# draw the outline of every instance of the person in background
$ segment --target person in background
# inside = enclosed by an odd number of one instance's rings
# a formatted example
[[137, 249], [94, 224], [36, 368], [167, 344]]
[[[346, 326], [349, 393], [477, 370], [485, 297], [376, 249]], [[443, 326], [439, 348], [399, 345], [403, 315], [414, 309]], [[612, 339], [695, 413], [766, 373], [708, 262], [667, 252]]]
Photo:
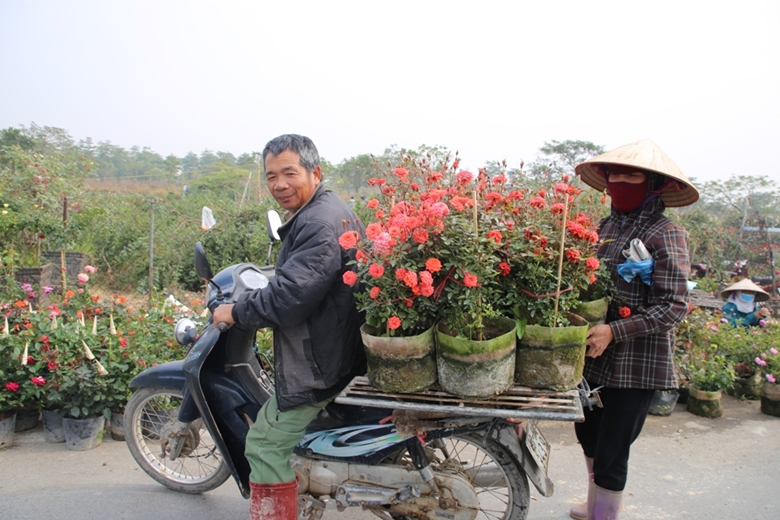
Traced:
[[721, 293], [721, 297], [727, 300], [722, 309], [724, 317], [733, 325], [753, 326], [759, 325], [761, 320], [768, 318], [771, 314], [770, 308], [758, 308], [757, 303], [769, 300], [771, 296], [749, 279], [744, 279], [724, 289]]
[[[665, 207], [691, 205], [699, 199], [697, 190], [660, 148], [650, 140], [641, 140], [590, 159], [576, 166], [575, 171], [586, 184], [611, 196], [611, 214], [600, 222], [598, 257], [607, 262], [618, 296], [610, 303], [606, 323], [594, 326], [588, 332], [584, 377], [592, 389], [599, 387], [603, 407], [585, 408], [585, 422], [575, 424], [575, 432], [583, 450], [589, 477], [587, 502], [571, 508], [570, 516], [577, 519], [601, 520], [618, 518], [627, 481], [630, 447], [642, 430], [655, 390], [678, 387], [673, 360], [674, 328], [687, 314], [687, 281], [690, 269], [687, 232], [663, 215]], [[653, 258], [651, 276], [635, 276], [629, 281], [618, 274], [618, 265], [628, 261], [622, 253], [638, 238]]]
[[234, 304], [221, 305], [214, 311], [214, 322], [253, 328], [273, 327], [275, 395], [264, 404], [247, 435], [245, 453], [250, 466], [250, 520], [296, 520], [298, 516], [297, 482], [289, 461], [295, 446], [302, 438], [308, 425], [329, 402], [357, 375], [365, 373], [365, 358], [359, 331], [364, 319], [357, 309], [352, 288], [343, 282], [343, 275], [350, 270], [355, 257], [355, 249], [345, 250], [339, 243], [339, 237], [347, 230], [364, 231], [356, 215], [338, 195], [324, 188], [318, 151], [310, 139], [299, 135], [283, 135], [270, 141], [262, 152], [268, 190], [286, 212], [286, 222], [277, 230], [282, 240], [274, 277], [267, 287], [243, 294]]

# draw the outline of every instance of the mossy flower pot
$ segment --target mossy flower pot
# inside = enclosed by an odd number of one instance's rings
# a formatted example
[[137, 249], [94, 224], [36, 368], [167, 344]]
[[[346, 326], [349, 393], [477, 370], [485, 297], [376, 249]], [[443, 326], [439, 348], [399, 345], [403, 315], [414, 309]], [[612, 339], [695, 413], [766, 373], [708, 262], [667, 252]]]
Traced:
[[736, 377], [734, 380], [733, 386], [727, 390], [727, 394], [743, 399], [758, 400], [761, 396], [762, 379], [760, 373], [756, 372], [753, 376], [745, 377]]
[[386, 337], [375, 335], [377, 331], [365, 323], [361, 328], [361, 334], [367, 359], [368, 379], [370, 384], [381, 391], [391, 393], [409, 393], [419, 391], [427, 388], [436, 382], [437, 376], [433, 328], [418, 335], [406, 337]]
[[761, 388], [761, 411], [765, 414], [776, 417], [780, 417], [780, 384], [764, 383]]
[[500, 317], [485, 320], [484, 336], [490, 339], [479, 341], [456, 336], [441, 323], [436, 328], [436, 354], [439, 384], [444, 391], [459, 397], [470, 398], [488, 398], [499, 394], [512, 387], [516, 347], [516, 326], [514, 321], [507, 318]]
[[588, 322], [578, 316], [568, 315], [567, 318], [573, 325], [564, 327], [548, 327], [536, 325], [526, 325], [519, 340], [515, 373], [515, 382], [519, 385], [533, 388], [566, 391], [575, 388], [581, 381], [584, 368]]
[[584, 302], [582, 302], [575, 307], [572, 312], [587, 321], [590, 327], [597, 324], [605, 324], [609, 301], [606, 297], [601, 299]]
[[723, 412], [721, 404], [722, 391], [705, 391], [697, 389], [695, 386], [691, 385], [689, 389], [687, 404], [687, 410], [691, 413], [698, 416], [710, 418], [718, 418], [722, 416]]

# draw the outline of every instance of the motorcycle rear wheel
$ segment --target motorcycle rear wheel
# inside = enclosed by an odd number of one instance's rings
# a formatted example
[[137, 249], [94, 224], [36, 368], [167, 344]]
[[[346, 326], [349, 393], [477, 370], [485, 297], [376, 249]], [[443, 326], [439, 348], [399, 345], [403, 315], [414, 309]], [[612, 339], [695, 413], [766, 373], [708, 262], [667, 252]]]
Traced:
[[158, 387], [145, 387], [137, 390], [129, 400], [125, 409], [124, 425], [126, 442], [133, 458], [149, 476], [161, 484], [174, 491], [191, 494], [200, 494], [217, 488], [229, 478], [231, 473], [201, 420], [191, 423], [186, 434], [187, 440], [180, 456], [174, 460], [162, 455], [163, 443], [174, 441], [170, 435], [179, 423], [176, 419], [183, 395], [177, 390]]
[[[479, 434], [464, 434], [442, 439], [451, 462], [444, 462], [447, 458], [442, 450], [431, 443], [427, 447], [435, 450], [430, 457], [433, 464], [441, 466], [467, 474], [476, 490], [479, 501], [479, 509], [476, 520], [525, 520], [528, 514], [530, 501], [530, 491], [527, 475], [507, 449], [493, 439], [487, 439], [483, 445], [483, 436]], [[409, 455], [405, 452], [396, 459], [396, 464], [401, 462]]]

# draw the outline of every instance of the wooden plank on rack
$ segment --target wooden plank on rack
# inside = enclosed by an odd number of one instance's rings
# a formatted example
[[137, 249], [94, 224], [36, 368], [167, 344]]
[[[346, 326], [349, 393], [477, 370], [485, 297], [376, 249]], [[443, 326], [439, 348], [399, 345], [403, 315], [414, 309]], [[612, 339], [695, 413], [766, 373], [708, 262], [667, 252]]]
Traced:
[[337, 403], [372, 407], [463, 415], [570, 421], [583, 421], [582, 405], [577, 390], [565, 392], [549, 392], [523, 387], [514, 387], [502, 394], [487, 399], [469, 398], [460, 398], [436, 388], [413, 393], [386, 393], [369, 385], [366, 377], [356, 377], [336, 399]]

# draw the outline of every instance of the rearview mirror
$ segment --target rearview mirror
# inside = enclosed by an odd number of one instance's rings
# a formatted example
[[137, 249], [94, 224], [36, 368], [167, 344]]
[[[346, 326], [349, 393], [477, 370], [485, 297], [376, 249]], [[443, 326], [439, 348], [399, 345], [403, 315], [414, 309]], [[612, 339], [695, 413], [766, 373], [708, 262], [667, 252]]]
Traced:
[[282, 226], [282, 222], [279, 213], [275, 210], [268, 210], [266, 217], [267, 233], [271, 241], [281, 241], [280, 237], [278, 233], [278, 229]]
[[203, 279], [210, 281], [212, 280], [213, 276], [204, 248], [200, 242], [196, 242], [195, 247], [195, 252], [194, 261], [197, 274]]

